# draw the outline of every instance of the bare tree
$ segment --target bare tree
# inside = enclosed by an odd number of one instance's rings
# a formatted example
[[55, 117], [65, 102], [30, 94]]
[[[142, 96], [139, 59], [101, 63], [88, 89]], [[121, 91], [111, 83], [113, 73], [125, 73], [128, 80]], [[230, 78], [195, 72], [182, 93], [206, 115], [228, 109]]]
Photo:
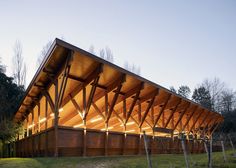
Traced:
[[104, 48], [106, 49], [101, 49], [99, 54], [101, 58], [102, 58], [110, 62], [114, 62], [114, 59], [113, 54], [110, 48], [108, 47]]
[[213, 80], [207, 79], [203, 81], [202, 86], [204, 87], [210, 92], [212, 105], [213, 110], [218, 111], [220, 112], [221, 110], [221, 100], [222, 92], [225, 90], [226, 86], [225, 88], [225, 83], [220, 81], [220, 79], [218, 78], [214, 78]]
[[22, 46], [21, 42], [17, 40], [15, 43], [14, 48], [13, 46], [13, 51], [14, 53], [12, 59], [12, 69], [14, 81], [18, 86], [25, 86], [26, 80], [26, 64], [24, 63], [24, 59], [22, 55]]
[[53, 42], [50, 40], [50, 42], [49, 40], [45, 46], [44, 45], [37, 60], [37, 67], [39, 67], [43, 61], [46, 56], [49, 49]]
[[130, 65], [132, 64], [130, 64], [126, 61], [124, 64], [124, 68], [127, 70], [132, 72], [138, 75], [142, 74], [141, 73], [140, 67], [135, 65], [135, 64]]
[[235, 104], [235, 92], [233, 90], [229, 89], [225, 89], [222, 93], [221, 98], [221, 112], [224, 113], [228, 113], [233, 111]]
[[[114, 59], [112, 51], [109, 47], [104, 48], [100, 49], [99, 53], [99, 57], [101, 57], [103, 59], [113, 63], [114, 61]], [[90, 52], [92, 54], [96, 55], [95, 48], [93, 45], [91, 45], [88, 50], [88, 52]]]
[[[114, 57], [112, 51], [109, 47], [104, 48], [100, 49], [99, 53], [99, 57], [101, 57], [103, 59], [113, 63], [114, 61]], [[124, 63], [124, 68], [127, 70], [132, 72], [138, 75], [142, 74], [139, 72], [141, 72], [140, 67], [135, 65], [136, 64], [130, 64], [127, 62]], [[91, 45], [88, 50], [88, 52], [93, 53], [91, 54], [96, 54], [95, 50], [93, 45]]]
[[0, 56], [0, 73], [5, 73], [6, 71], [6, 66], [2, 65], [2, 58]]
[[95, 49], [93, 45], [92, 44], [89, 48], [88, 52], [90, 52], [92, 54], [96, 54], [95, 51]]

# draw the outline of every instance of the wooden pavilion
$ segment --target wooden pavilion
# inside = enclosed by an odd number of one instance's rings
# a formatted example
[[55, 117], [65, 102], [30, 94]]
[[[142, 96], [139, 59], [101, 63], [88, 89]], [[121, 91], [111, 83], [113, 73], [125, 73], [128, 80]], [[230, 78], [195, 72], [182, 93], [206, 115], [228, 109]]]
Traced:
[[[202, 152], [204, 149], [203, 144], [196, 139], [204, 137], [212, 138], [210, 137], [219, 124], [223, 122], [223, 118], [220, 114], [213, 112], [150, 81], [113, 64], [77, 47], [56, 38], [26, 91], [25, 95], [15, 114], [15, 122], [23, 122], [24, 126], [24, 132], [16, 143], [17, 156], [25, 157], [34, 156], [87, 156], [110, 155], [132, 155], [144, 153], [144, 149], [142, 132], [145, 131], [150, 143], [151, 153], [176, 153], [181, 152], [178, 137], [179, 133], [185, 133], [187, 138], [186, 143], [191, 152]], [[155, 132], [155, 127], [165, 130], [172, 130], [172, 134], [165, 131]]]

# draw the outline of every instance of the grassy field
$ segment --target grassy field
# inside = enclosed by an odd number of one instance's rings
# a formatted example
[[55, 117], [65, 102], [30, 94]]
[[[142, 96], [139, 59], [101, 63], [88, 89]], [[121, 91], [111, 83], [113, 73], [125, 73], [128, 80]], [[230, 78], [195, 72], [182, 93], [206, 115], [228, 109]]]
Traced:
[[[128, 168], [126, 167], [135, 168], [147, 168], [146, 156], [122, 156], [120, 157], [95, 157], [91, 158], [73, 157], [49, 158], [8, 158], [0, 159], [0, 168], [38, 168], [42, 167], [49, 168], [91, 168], [112, 168], [110, 167], [119, 168]], [[161, 155], [155, 155], [151, 157], [152, 161], [153, 167], [168, 168], [176, 168], [185, 167], [185, 164], [183, 155], [175, 154], [163, 154]], [[222, 168], [236, 168], [236, 158], [233, 157], [233, 153], [231, 151], [227, 151], [227, 161], [225, 164], [223, 161], [223, 157], [221, 152], [213, 153], [213, 167]], [[206, 154], [196, 154], [189, 157], [192, 168], [198, 168], [207, 167], [207, 159]]]

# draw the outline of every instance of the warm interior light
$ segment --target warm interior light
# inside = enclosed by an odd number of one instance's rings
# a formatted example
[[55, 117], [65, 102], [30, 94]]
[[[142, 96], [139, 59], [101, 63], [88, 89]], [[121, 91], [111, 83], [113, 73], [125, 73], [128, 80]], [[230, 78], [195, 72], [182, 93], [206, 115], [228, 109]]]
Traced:
[[80, 111], [77, 111], [81, 118], [82, 120], [83, 118], [83, 113], [82, 115]]
[[[109, 129], [108, 130], [115, 128], [112, 126], [107, 128]], [[101, 130], [101, 131], [105, 131], [107, 129], [104, 128], [102, 129]]]
[[[136, 122], [129, 122], [125, 124], [127, 125], [126, 126], [132, 125]], [[124, 126], [124, 124], [119, 125], [122, 126]]]
[[34, 123], [30, 125], [29, 124], [28, 128], [31, 128], [36, 125]]
[[130, 132], [134, 132], [136, 130], [130, 130], [126, 131], [126, 133]]
[[63, 110], [63, 108], [61, 108], [60, 107], [59, 112], [62, 112]]
[[47, 118], [43, 118], [39, 120], [39, 123], [41, 123], [47, 120], [45, 119]]
[[76, 125], [72, 126], [75, 128], [77, 128], [83, 126], [83, 123]]
[[147, 134], [151, 134], [153, 132], [149, 131], [151, 132], [144, 132]]
[[146, 130], [150, 128], [151, 127], [146, 127], [142, 128], [142, 130]]
[[102, 120], [102, 117], [98, 117], [100, 118], [91, 119], [90, 122], [92, 122], [92, 123], [97, 121]]
[[136, 122], [129, 122], [127, 123], [125, 124], [127, 125], [132, 125]]
[[54, 117], [54, 113], [52, 113], [51, 112], [50, 117]]

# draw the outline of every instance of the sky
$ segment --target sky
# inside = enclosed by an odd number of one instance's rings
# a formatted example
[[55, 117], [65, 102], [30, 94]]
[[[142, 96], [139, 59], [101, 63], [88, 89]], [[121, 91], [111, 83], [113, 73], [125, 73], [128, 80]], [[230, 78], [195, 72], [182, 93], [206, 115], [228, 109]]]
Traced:
[[114, 56], [114, 63], [122, 67], [125, 61], [141, 67], [141, 76], [161, 85], [167, 88], [173, 86], [177, 88], [181, 85], [187, 85], [192, 89], [202, 82], [204, 79], [217, 77], [226, 83], [228, 87], [236, 89], [236, 77], [234, 76], [236, 71], [236, 0], [200, 0], [196, 1], [190, 0], [167, 1], [151, 0], [143, 1], [145, 0], [88, 0], [84, 1], [76, 0], [54, 0], [26, 1], [8, 0], [6, 1], [0, 1], [0, 55], [2, 64], [6, 65], [8, 75], [12, 75], [12, 63], [13, 47], [16, 40], [21, 41], [23, 48], [23, 54], [27, 67], [27, 86], [30, 82], [37, 69], [36, 63], [42, 49], [46, 45], [48, 41], [53, 40], [57, 37], [62, 38], [66, 41], [83, 49], [88, 50], [92, 44], [98, 54], [101, 48], [109, 47], [112, 51]]

